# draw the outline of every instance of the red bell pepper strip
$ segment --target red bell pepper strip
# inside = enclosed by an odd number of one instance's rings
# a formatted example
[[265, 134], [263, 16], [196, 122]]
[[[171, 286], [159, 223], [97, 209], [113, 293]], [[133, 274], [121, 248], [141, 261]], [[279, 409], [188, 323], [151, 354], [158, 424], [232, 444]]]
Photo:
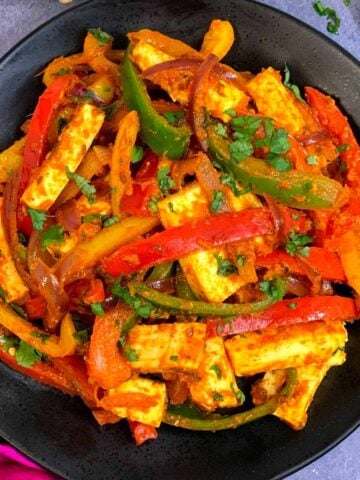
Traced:
[[15, 370], [28, 376], [39, 382], [57, 389], [67, 394], [73, 395], [77, 395], [77, 392], [73, 385], [62, 372], [57, 369], [54, 365], [40, 361], [29, 367], [24, 367], [18, 364], [14, 356], [11, 355], [0, 348], [0, 359], [10, 367]]
[[122, 418], [118, 416], [107, 410], [97, 408], [92, 410], [92, 413], [95, 419], [100, 426], [103, 426], [107, 424], [113, 424], [119, 422]]
[[210, 248], [216, 246], [237, 242], [259, 235], [266, 235], [274, 233], [274, 226], [270, 210], [263, 208], [258, 208], [235, 212], [227, 213], [187, 223], [164, 231], [121, 247], [113, 254], [102, 261], [102, 269], [114, 276], [132, 273], [162, 263], [174, 260], [189, 253]]
[[[49, 149], [48, 138], [48, 133], [54, 113], [72, 82], [78, 79], [73, 75], [64, 75], [53, 81], [40, 97], [30, 122], [29, 128], [25, 142], [23, 160], [19, 185], [18, 196], [19, 201], [27, 186], [34, 169], [41, 165], [44, 160]], [[32, 231], [32, 225], [31, 220], [25, 211], [23, 207], [18, 209], [18, 228], [25, 234], [30, 235]]]
[[122, 324], [130, 312], [128, 307], [122, 305], [100, 317], [96, 317], [90, 341], [89, 350], [86, 360], [89, 377], [93, 383], [96, 383], [105, 389], [114, 388], [130, 378], [131, 374], [131, 370], [126, 361], [119, 348], [119, 340], [122, 328]]
[[97, 396], [98, 386], [95, 384], [90, 384], [85, 363], [81, 356], [73, 355], [71, 356], [54, 358], [53, 362], [55, 365], [73, 385], [77, 393], [88, 407], [92, 409], [97, 407]]
[[143, 424], [139, 422], [135, 421], [128, 420], [129, 426], [136, 443], [138, 446], [142, 444], [146, 441], [152, 439], [156, 439], [158, 435], [156, 428], [152, 426]]
[[47, 311], [47, 303], [45, 299], [45, 298], [40, 295], [38, 295], [26, 301], [24, 307], [26, 312], [29, 319], [35, 319], [44, 318], [45, 315]]
[[315, 297], [304, 297], [284, 300], [276, 303], [260, 313], [242, 315], [229, 322], [220, 318], [209, 318], [207, 321], [207, 337], [224, 336], [249, 332], [272, 326], [278, 327], [288, 325], [305, 323], [322, 320], [325, 321], [352, 321], [359, 317], [356, 305], [354, 299], [337, 296], [319, 296]]
[[99, 279], [92, 279], [91, 278], [89, 287], [86, 291], [83, 297], [83, 300], [85, 304], [99, 303], [103, 302], [105, 299], [105, 294], [103, 282]]
[[141, 168], [136, 175], [132, 185], [133, 189], [132, 194], [128, 195], [125, 193], [121, 199], [120, 206], [120, 210], [125, 213], [138, 216], [149, 216], [153, 214], [149, 208], [149, 204], [151, 197], [156, 197], [159, 195], [160, 191], [156, 177], [159, 160], [158, 156], [150, 150], [148, 150], [143, 159]]
[[291, 273], [299, 275], [306, 275], [304, 264], [308, 264], [311, 268], [323, 278], [342, 283], [346, 282], [346, 277], [342, 265], [338, 256], [335, 252], [327, 250], [323, 248], [315, 247], [309, 247], [309, 256], [303, 257], [302, 256], [300, 261], [296, 256], [291, 256], [284, 250], [276, 250], [266, 255], [257, 255], [254, 265], [269, 268], [280, 264], [287, 267]]
[[307, 101], [321, 124], [332, 138], [337, 146], [346, 145], [349, 147], [345, 150], [340, 152], [340, 158], [347, 164], [346, 179], [350, 187], [360, 187], [360, 147], [350, 126], [347, 118], [340, 110], [332, 98], [311, 87], [305, 87], [305, 92]]

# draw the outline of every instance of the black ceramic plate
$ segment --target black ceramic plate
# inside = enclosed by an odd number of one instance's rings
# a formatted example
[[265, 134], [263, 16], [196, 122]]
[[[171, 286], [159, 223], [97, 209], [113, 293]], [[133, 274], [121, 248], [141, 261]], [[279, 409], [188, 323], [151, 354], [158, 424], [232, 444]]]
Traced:
[[[161, 427], [158, 440], [138, 448], [133, 445], [126, 423], [100, 428], [80, 401], [38, 384], [0, 364], [0, 434], [37, 461], [66, 478], [75, 480], [142, 479], [239, 479], [266, 480], [282, 477], [317, 457], [351, 432], [360, 422], [360, 328], [355, 325], [349, 329], [348, 360], [344, 366], [332, 370], [322, 384], [310, 409], [309, 422], [302, 432], [294, 432], [272, 416], [237, 430], [213, 434], [191, 432], [165, 426]], [[290, 65], [294, 81], [301, 85], [316, 85], [339, 98], [344, 109], [351, 115], [354, 122], [360, 125], [359, 65], [342, 50], [317, 33], [291, 18], [267, 7], [246, 0], [232, 1], [138, 1], [94, 0], [67, 11], [39, 29], [9, 53], [0, 63], [0, 109], [1, 115], [0, 150], [15, 139], [25, 116], [32, 111], [42, 87], [39, 78], [33, 77], [53, 57], [79, 51], [87, 28], [99, 26], [115, 36], [120, 47], [125, 46], [125, 32], [142, 28], [154, 28], [198, 46], [211, 18], [228, 18], [236, 28], [236, 44], [226, 61], [239, 69], [256, 71], [269, 64], [281, 69], [286, 61]]]

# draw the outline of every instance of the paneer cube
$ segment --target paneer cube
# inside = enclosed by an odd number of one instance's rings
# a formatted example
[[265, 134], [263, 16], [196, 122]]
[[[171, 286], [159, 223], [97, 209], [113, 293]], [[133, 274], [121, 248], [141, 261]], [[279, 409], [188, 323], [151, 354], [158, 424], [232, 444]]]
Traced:
[[237, 376], [247, 376], [271, 370], [282, 369], [293, 367], [300, 367], [314, 363], [325, 363], [337, 349], [345, 344], [347, 340], [347, 333], [343, 323], [338, 321], [328, 322], [317, 321], [305, 324], [298, 324], [276, 328], [272, 327], [257, 331], [236, 335], [225, 342], [225, 346], [231, 362]]
[[307, 421], [307, 411], [320, 384], [331, 367], [336, 365], [340, 365], [345, 362], [346, 356], [342, 348], [339, 348], [327, 361], [321, 364], [312, 364], [297, 368], [297, 383], [294, 394], [279, 405], [273, 414], [296, 430], [302, 429], [305, 425]]
[[98, 133], [103, 123], [105, 116], [103, 111], [89, 104], [84, 104], [79, 107], [70, 123], [64, 129], [59, 137], [58, 143], [54, 149], [49, 153], [41, 167], [36, 171], [31, 180], [22, 197], [22, 200], [28, 207], [40, 210], [48, 210], [53, 204], [69, 181], [66, 169], [71, 172], [75, 172]]
[[[248, 283], [257, 282], [256, 272], [252, 261], [245, 262], [244, 266], [240, 269], [238, 274], [232, 274], [228, 276], [221, 276], [217, 273], [218, 269], [218, 262], [216, 255], [224, 259], [234, 256], [234, 247], [218, 247], [189, 254], [179, 260], [187, 280], [195, 294], [212, 302], [221, 302], [236, 292], [239, 288]], [[162, 223], [165, 228], [175, 227], [196, 219], [204, 218], [210, 214], [207, 198], [201, 189], [199, 183], [192, 183], [176, 193], [165, 198], [158, 203], [159, 214]], [[255, 195], [248, 193], [237, 198], [230, 191], [227, 197], [231, 206], [236, 212], [248, 208], [260, 206], [259, 201]], [[239, 246], [236, 253], [243, 254], [243, 247]]]
[[[6, 295], [6, 300], [9, 302], [20, 300], [24, 298], [28, 292], [28, 288], [27, 287], [18, 273], [12, 258], [9, 246], [6, 238], [2, 219], [0, 214], [0, 285]], [[3, 198], [0, 196], [0, 212], [3, 212]]]
[[240, 404], [243, 397], [242, 393], [237, 386], [235, 376], [231, 365], [226, 354], [222, 337], [214, 337], [206, 340], [205, 351], [203, 358], [198, 371], [199, 379], [189, 379], [188, 384], [192, 400], [206, 410], [210, 411], [220, 407], [233, 407]]
[[139, 325], [131, 329], [127, 337], [124, 352], [130, 363], [132, 369], [142, 373], [167, 373], [172, 372], [195, 373], [198, 369], [203, 356], [205, 346], [206, 324], [188, 322], [190, 323], [182, 323], [151, 325]]
[[139, 422], [156, 427], [160, 426], [164, 413], [167, 401], [166, 388], [165, 383], [146, 378], [137, 377], [133, 377], [115, 388], [108, 390], [106, 395], [100, 402], [101, 406], [119, 417]]
[[23, 155], [25, 143], [25, 136], [19, 140], [15, 141], [11, 146], [4, 150], [0, 154], [0, 182], [7, 182], [10, 178], [15, 170], [19, 168], [22, 163], [23, 159]]

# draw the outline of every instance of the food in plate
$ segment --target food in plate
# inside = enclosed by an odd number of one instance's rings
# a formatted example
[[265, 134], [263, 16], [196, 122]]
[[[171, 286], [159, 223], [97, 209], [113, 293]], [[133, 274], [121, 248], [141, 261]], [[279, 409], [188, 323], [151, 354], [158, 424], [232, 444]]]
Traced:
[[89, 29], [81, 53], [54, 59], [43, 71], [44, 90], [31, 117], [22, 126], [23, 136], [0, 155], [2, 189], [0, 239], [1, 256], [0, 269], [0, 358], [7, 364], [41, 382], [82, 398], [100, 425], [127, 419], [137, 444], [157, 436], [156, 428], [163, 422], [188, 429], [212, 431], [236, 427], [271, 413], [298, 430], [305, 426], [308, 408], [327, 370], [345, 361], [346, 323], [358, 317], [356, 298], [360, 291], [359, 194], [360, 149], [347, 120], [331, 98], [312, 87], [305, 87], [305, 98], [291, 81], [288, 66], [284, 75], [267, 65], [260, 73], [238, 72], [221, 62], [235, 40], [229, 21], [213, 20], [199, 50], [156, 31], [146, 29], [127, 34], [130, 42], [126, 51], [113, 49], [113, 37], [99, 29]]

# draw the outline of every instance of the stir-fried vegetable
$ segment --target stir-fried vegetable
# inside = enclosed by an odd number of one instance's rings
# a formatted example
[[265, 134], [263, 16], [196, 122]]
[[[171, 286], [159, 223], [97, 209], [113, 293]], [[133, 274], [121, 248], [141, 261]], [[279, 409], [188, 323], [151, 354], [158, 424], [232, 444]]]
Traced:
[[[272, 413], [297, 430], [305, 426], [308, 407], [328, 370], [345, 362], [346, 322], [357, 320], [360, 288], [360, 235], [359, 146], [348, 121], [331, 98], [308, 86], [303, 97], [301, 89], [290, 82], [288, 65], [284, 77], [270, 66], [258, 73], [238, 72], [220, 62], [234, 43], [234, 31], [229, 21], [214, 19], [198, 51], [182, 41], [148, 29], [128, 33], [130, 43], [126, 51], [113, 50], [114, 37], [98, 28], [88, 30], [81, 53], [54, 59], [44, 70], [43, 81], [47, 88], [39, 98], [31, 119], [22, 126], [25, 136], [1, 153], [0, 238], [0, 359], [19, 372], [71, 395], [79, 395], [100, 426], [126, 420], [137, 445], [157, 437], [161, 422], [191, 430], [213, 431], [235, 428]], [[243, 385], [242, 376], [251, 384], [251, 396]]]

